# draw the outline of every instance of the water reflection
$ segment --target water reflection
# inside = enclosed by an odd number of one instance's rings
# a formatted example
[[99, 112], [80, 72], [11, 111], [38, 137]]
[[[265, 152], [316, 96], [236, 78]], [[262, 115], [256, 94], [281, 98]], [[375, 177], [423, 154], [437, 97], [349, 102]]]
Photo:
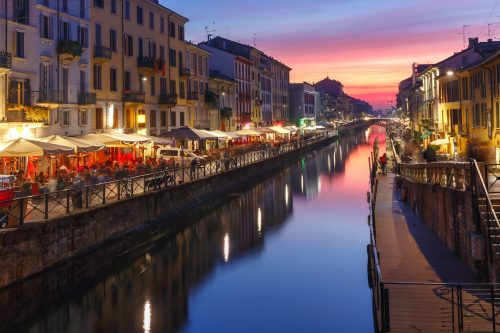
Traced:
[[[294, 165], [244, 193], [236, 194], [225, 204], [175, 235], [161, 238], [92, 285], [77, 283], [69, 295], [58, 295], [57, 286], [65, 276], [50, 280], [53, 291], [46, 295], [52, 301], [44, 308], [33, 309], [32, 318], [16, 324], [9, 331], [34, 333], [63, 332], [274, 332], [371, 331], [370, 300], [365, 274], [366, 214], [360, 207], [366, 207], [361, 188], [366, 186], [368, 165], [367, 160], [370, 144], [384, 129], [372, 128], [366, 132], [362, 131], [302, 158]], [[16, 317], [6, 317], [7, 311], [0, 311], [0, 321], [13, 323]], [[27, 304], [29, 295], [15, 292], [8, 297], [18, 300], [22, 297]], [[259, 309], [259, 320], [255, 320], [255, 309]], [[9, 309], [6, 300], [0, 306]], [[82, 270], [79, 274], [91, 274]]]

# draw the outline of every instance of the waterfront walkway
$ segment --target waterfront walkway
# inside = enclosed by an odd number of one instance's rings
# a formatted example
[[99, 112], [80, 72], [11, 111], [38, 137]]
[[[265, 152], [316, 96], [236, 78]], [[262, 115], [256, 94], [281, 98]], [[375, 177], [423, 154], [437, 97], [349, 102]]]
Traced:
[[382, 288], [386, 290], [385, 299], [388, 311], [385, 316], [389, 332], [492, 332], [493, 322], [491, 318], [497, 314], [498, 300], [492, 299], [496, 306], [491, 306], [490, 293], [481, 286], [473, 284], [478, 283], [474, 275], [458, 257], [444, 245], [436, 235], [422, 223], [409, 207], [399, 200], [399, 194], [395, 187], [395, 174], [378, 175], [378, 188], [375, 207], [375, 219], [376, 241], [380, 265]]

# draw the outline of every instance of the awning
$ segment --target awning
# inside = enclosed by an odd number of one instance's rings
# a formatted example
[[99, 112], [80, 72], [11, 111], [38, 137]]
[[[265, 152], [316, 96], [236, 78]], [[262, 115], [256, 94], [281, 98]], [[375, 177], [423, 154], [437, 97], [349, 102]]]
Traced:
[[228, 139], [233, 139], [238, 137], [238, 136], [231, 132], [226, 132], [218, 130], [214, 130], [209, 132], [215, 135], [219, 135], [219, 137], [224, 137]]
[[174, 141], [168, 138], [146, 135], [138, 134], [136, 136], [147, 138], [155, 145], [165, 145], [172, 146]]
[[271, 130], [279, 134], [285, 134], [289, 135], [291, 132], [291, 131], [282, 127], [276, 126], [272, 126], [274, 127], [270, 127]]
[[126, 147], [137, 144], [143, 144], [151, 142], [151, 139], [144, 136], [123, 134], [119, 133], [105, 133], [101, 134], [88, 134], [76, 137], [78, 139], [82, 139], [97, 143], [103, 144], [107, 147]]
[[258, 132], [265, 134], [273, 134], [276, 132], [268, 128], [264, 127], [261, 128], [255, 128], [255, 131]]
[[308, 131], [314, 131], [317, 129], [314, 127], [308, 126], [310, 127], [306, 127], [302, 128], [303, 130]]
[[245, 136], [259, 136], [263, 134], [256, 131], [248, 129], [244, 129], [236, 132], [238, 135]]
[[211, 135], [213, 135], [217, 137], [219, 139], [228, 139], [228, 135], [223, 132], [218, 131], [214, 131], [202, 130], [205, 132]]
[[20, 138], [18, 139], [6, 142], [0, 145], [0, 157], [18, 157], [41, 156], [51, 155], [68, 154], [74, 154], [74, 148], [66, 146], [49, 143], [40, 141]]
[[74, 137], [68, 137], [56, 135], [46, 137], [38, 139], [41, 141], [73, 148], [75, 152], [80, 152], [78, 153], [87, 152], [95, 152], [100, 150], [105, 147], [103, 144], [83, 139], [79, 139]]
[[212, 134], [211, 134], [206, 131], [193, 128], [186, 126], [168, 131], [164, 136], [178, 139], [201, 140], [214, 140], [218, 137]]

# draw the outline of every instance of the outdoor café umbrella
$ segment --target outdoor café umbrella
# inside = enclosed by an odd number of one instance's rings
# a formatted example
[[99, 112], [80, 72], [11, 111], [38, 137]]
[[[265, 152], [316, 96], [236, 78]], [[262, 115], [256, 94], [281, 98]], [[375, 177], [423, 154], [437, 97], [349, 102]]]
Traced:
[[74, 148], [72, 147], [34, 140], [28, 139], [19, 138], [14, 140], [8, 141], [0, 145], [0, 157], [18, 157], [41, 156], [51, 155], [68, 154], [74, 154]]
[[44, 138], [41, 138], [40, 141], [71, 147], [78, 153], [82, 153], [95, 152], [100, 150], [104, 148], [104, 145], [99, 143], [83, 139], [79, 139], [74, 137], [69, 137], [56, 135], [52, 135]]
[[236, 133], [243, 136], [258, 136], [262, 135], [262, 133], [249, 129], [243, 129], [236, 132]]
[[218, 137], [206, 131], [196, 129], [188, 126], [184, 126], [170, 131], [164, 134], [165, 137], [170, 137], [178, 139], [197, 140], [216, 140]]
[[77, 137], [77, 139], [82, 139], [97, 143], [103, 144], [107, 147], [128, 147], [132, 145], [149, 143], [152, 140], [149, 138], [144, 136], [123, 134], [119, 133], [104, 133], [100, 134], [88, 134]]
[[441, 145], [445, 145], [449, 144], [449, 143], [448, 139], [439, 139], [435, 140], [431, 142], [430, 141], [430, 145], [434, 145], [436, 146]]

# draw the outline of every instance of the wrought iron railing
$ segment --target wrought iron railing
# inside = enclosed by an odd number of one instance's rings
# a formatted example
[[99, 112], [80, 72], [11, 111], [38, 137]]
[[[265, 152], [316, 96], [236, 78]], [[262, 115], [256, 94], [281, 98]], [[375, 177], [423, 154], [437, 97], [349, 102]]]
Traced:
[[428, 184], [438, 184], [441, 186], [461, 190], [466, 190], [470, 189], [471, 183], [471, 178], [470, 174], [471, 166], [469, 162], [435, 162], [433, 163], [419, 163], [411, 164], [401, 163], [399, 166], [400, 173], [402, 177], [413, 182]]
[[170, 188], [211, 176], [222, 173], [286, 154], [292, 151], [306, 147], [338, 134], [333, 131], [324, 134], [320, 134], [313, 138], [288, 143], [278, 147], [257, 151], [252, 151], [241, 155], [210, 161], [206, 161], [197, 165], [187, 165], [174, 168], [148, 174], [128, 177], [124, 179], [76, 187], [72, 184], [72, 188], [16, 198], [8, 201], [0, 201], [0, 227], [16, 227], [25, 223], [32, 222], [46, 221], [52, 218], [59, 217], [78, 211], [103, 206], [107, 204], [140, 195]]
[[12, 67], [12, 54], [9, 52], [4, 51], [0, 51], [0, 68], [9, 69], [13, 68]]

